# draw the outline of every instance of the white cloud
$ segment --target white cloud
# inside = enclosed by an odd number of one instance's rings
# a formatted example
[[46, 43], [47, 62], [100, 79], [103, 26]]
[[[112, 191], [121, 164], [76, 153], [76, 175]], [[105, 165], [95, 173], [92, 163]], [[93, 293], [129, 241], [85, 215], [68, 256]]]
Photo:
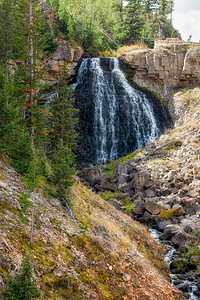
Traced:
[[200, 39], [200, 1], [194, 0], [175, 0], [175, 10], [173, 16], [173, 23], [175, 28], [179, 30], [182, 36], [183, 40], [187, 40], [190, 34], [191, 36], [192, 34], [192, 41], [199, 41]]

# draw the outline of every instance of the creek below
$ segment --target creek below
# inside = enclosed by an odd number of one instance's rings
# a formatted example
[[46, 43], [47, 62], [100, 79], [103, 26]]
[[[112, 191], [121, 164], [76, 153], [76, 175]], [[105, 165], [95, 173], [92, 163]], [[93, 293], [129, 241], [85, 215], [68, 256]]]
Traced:
[[[197, 289], [197, 285], [192, 279], [191, 281], [189, 275], [188, 278], [186, 276], [186, 280], [182, 274], [175, 274], [171, 273], [170, 276], [171, 280], [171, 283], [181, 290], [184, 294], [185, 299], [195, 300], [200, 299], [200, 297], [195, 295], [194, 293]], [[169, 242], [165, 241], [161, 241], [160, 238], [161, 232], [160, 232], [157, 230], [152, 228], [148, 228], [151, 235], [159, 244], [163, 244], [166, 245], [169, 250], [166, 254], [164, 260], [170, 265], [174, 260], [178, 258], [176, 252], [176, 250]], [[187, 286], [189, 287], [188, 292], [184, 292], [184, 286], [187, 290]], [[181, 286], [183, 288], [180, 288], [180, 284]]]

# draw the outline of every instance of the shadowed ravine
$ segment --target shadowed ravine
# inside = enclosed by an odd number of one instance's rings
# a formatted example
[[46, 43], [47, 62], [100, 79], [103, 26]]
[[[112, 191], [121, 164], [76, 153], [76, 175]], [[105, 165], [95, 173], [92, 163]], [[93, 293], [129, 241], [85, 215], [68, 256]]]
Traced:
[[153, 100], [142, 92], [132, 87], [127, 80], [119, 65], [119, 60], [116, 58], [90, 58], [84, 59], [79, 69], [78, 77], [75, 92], [76, 104], [80, 111], [80, 131], [78, 155], [80, 160], [89, 163], [93, 163], [104, 162], [110, 160], [114, 160], [144, 146], [150, 141], [155, 140], [164, 129], [167, 123], [163, 109], [157, 101]]

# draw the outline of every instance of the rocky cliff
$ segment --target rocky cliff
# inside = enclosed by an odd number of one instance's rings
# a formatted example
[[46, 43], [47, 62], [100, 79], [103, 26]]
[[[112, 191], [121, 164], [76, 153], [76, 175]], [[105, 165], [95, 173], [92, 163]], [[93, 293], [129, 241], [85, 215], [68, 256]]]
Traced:
[[[44, 79], [46, 82], [55, 83], [58, 79], [61, 74], [63, 65], [67, 63], [69, 70], [70, 75], [75, 75], [75, 70], [77, 66], [79, 61], [82, 57], [84, 51], [78, 43], [74, 40], [69, 40], [67, 41], [65, 36], [61, 31], [54, 39], [57, 46], [57, 49], [52, 53], [45, 57], [44, 58], [43, 62], [41, 67], [45, 70]], [[56, 16], [52, 7], [42, 2], [41, 4], [41, 8], [44, 14], [47, 25], [52, 35], [55, 36], [55, 27], [58, 27], [57, 16]]]
[[171, 114], [173, 117], [174, 109], [171, 94], [174, 89], [187, 87], [190, 86], [195, 86], [199, 85], [200, 79], [200, 43], [190, 43], [179, 41], [176, 39], [169, 39], [165, 41], [156, 41], [154, 49], [134, 50], [123, 55], [121, 58], [133, 68], [133, 81], [140, 86], [157, 94], [167, 103], [168, 103]]

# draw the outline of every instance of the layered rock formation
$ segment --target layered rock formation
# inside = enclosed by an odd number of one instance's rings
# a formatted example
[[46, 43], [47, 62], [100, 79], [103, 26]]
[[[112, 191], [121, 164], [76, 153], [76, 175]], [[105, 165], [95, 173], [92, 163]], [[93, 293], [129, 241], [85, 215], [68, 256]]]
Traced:
[[69, 70], [70, 75], [75, 75], [75, 70], [79, 62], [79, 61], [82, 57], [84, 51], [83, 51], [79, 45], [70, 46], [69, 42], [68, 41], [67, 43], [65, 39], [58, 38], [57, 40], [56, 38], [57, 47], [56, 51], [51, 54], [47, 57], [46, 57], [44, 61], [43, 66], [47, 71], [46, 72], [45, 80], [52, 83], [56, 82], [61, 74], [63, 65], [67, 63]]
[[134, 50], [122, 56], [122, 59], [132, 67], [134, 71], [133, 81], [140, 86], [145, 88], [161, 96], [164, 101], [169, 101], [169, 108], [172, 116], [173, 114], [173, 105], [171, 101], [171, 93], [173, 89], [199, 85], [200, 77], [200, 43], [190, 43], [179, 41], [176, 39], [169, 39], [165, 41], [156, 41], [155, 45], [155, 49]]

